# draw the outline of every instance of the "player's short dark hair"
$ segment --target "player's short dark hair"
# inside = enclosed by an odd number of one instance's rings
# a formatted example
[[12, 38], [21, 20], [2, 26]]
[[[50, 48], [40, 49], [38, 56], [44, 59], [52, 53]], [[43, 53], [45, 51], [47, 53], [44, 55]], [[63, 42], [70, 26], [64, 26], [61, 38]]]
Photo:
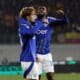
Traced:
[[25, 7], [21, 9], [19, 16], [22, 18], [26, 18], [26, 16], [30, 16], [34, 10], [35, 11], [36, 11], [34, 7]]

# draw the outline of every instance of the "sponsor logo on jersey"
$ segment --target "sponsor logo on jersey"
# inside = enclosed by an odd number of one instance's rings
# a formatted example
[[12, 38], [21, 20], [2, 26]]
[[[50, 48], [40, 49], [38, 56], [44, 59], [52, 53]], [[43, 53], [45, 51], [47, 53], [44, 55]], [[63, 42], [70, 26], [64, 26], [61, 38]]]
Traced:
[[37, 34], [46, 34], [48, 30], [39, 30], [38, 29]]

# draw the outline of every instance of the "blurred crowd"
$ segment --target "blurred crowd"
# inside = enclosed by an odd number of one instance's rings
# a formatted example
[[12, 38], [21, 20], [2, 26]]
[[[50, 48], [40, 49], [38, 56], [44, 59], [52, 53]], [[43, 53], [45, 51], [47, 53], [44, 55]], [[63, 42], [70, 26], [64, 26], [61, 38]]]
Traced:
[[[52, 41], [55, 43], [59, 42], [58, 41], [58, 38], [60, 39], [61, 38], [63, 38], [64, 41], [64, 37], [65, 38], [63, 34], [67, 32], [80, 32], [80, 12], [79, 8], [80, 4], [80, 0], [0, 0], [0, 45], [1, 43], [4, 44], [6, 43], [9, 44], [19, 43], [18, 32], [17, 33], [18, 25], [18, 15], [22, 7], [27, 6], [35, 6], [37, 9], [37, 6], [43, 5], [47, 6], [47, 7], [49, 11], [49, 15], [52, 16], [56, 16], [55, 11], [56, 13], [56, 9], [60, 9], [58, 8], [64, 9], [65, 12], [69, 19], [69, 26], [68, 24], [67, 28], [63, 28], [59, 27], [54, 31]], [[56, 41], [56, 37], [59, 35], [57, 34], [60, 34], [59, 37], [58, 37]], [[61, 42], [63, 42], [62, 40]]]

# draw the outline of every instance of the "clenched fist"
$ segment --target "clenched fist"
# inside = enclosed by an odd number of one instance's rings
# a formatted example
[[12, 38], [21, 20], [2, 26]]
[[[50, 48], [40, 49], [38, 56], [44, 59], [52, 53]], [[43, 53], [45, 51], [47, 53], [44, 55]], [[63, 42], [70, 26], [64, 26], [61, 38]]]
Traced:
[[56, 11], [57, 15], [64, 15], [64, 11], [59, 9], [59, 10]]

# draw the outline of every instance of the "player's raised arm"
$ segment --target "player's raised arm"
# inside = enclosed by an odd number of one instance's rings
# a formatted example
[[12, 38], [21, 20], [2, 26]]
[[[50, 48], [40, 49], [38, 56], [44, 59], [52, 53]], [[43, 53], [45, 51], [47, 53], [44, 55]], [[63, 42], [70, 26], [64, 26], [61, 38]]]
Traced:
[[24, 35], [29, 34], [27, 35], [31, 35], [36, 34], [37, 30], [39, 29], [41, 25], [40, 26], [40, 22], [38, 22], [33, 25], [32, 25], [28, 23], [26, 23], [28, 22], [23, 20], [23, 19], [18, 23], [20, 23], [19, 26], [19, 32]]
[[50, 25], [53, 26], [62, 25], [69, 24], [69, 22], [67, 16], [65, 15], [63, 10], [57, 10], [56, 12], [58, 16], [59, 14], [59, 18], [49, 17], [49, 18], [51, 21]]

